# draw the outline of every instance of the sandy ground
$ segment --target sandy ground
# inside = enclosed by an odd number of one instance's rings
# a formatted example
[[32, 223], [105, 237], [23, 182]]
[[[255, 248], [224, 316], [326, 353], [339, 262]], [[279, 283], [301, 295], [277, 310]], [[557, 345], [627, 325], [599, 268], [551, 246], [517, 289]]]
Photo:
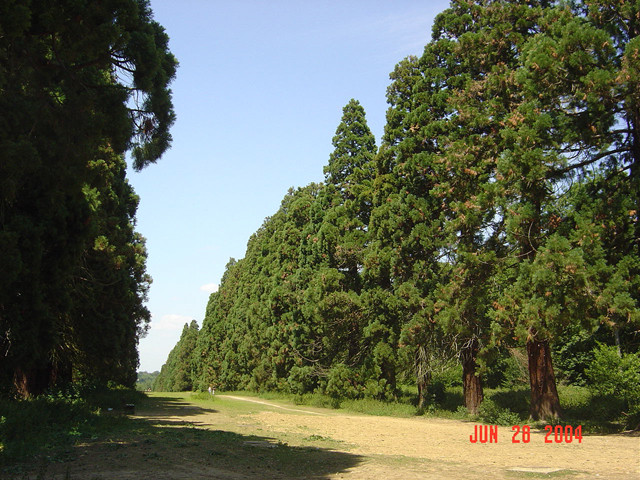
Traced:
[[[584, 436], [581, 443], [545, 443], [546, 432], [532, 432], [529, 443], [513, 443], [514, 432], [511, 427], [498, 427], [497, 443], [471, 443], [471, 436], [475, 437], [475, 424], [441, 419], [379, 417], [362, 415], [350, 415], [331, 411], [319, 414], [320, 410], [296, 412], [293, 416], [291, 411], [275, 409], [252, 416], [252, 420], [274, 436], [295, 432], [302, 433], [312, 431], [316, 435], [340, 441], [350, 446], [349, 452], [373, 459], [348, 472], [339, 473], [329, 478], [359, 479], [380, 477], [373, 474], [386, 463], [374, 461], [378, 457], [397, 457], [416, 461], [399, 462], [386, 471], [383, 478], [394, 479], [435, 478], [513, 478], [517, 472], [538, 473], [542, 476], [572, 473], [571, 478], [640, 479], [640, 437], [628, 435]], [[210, 417], [199, 420], [204, 423], [216, 421]], [[523, 440], [520, 433], [515, 440]]]
[[[142, 478], [157, 479], [223, 479], [262, 478], [285, 479], [411, 479], [512, 479], [516, 478], [640, 479], [640, 437], [632, 434], [599, 436], [584, 435], [581, 443], [545, 443], [545, 432], [533, 431], [528, 443], [512, 443], [512, 427], [498, 427], [497, 442], [472, 444], [470, 438], [475, 432], [476, 424], [450, 420], [423, 418], [396, 418], [349, 414], [340, 411], [290, 405], [251, 398], [219, 395], [208, 408], [191, 404], [186, 400], [165, 409], [138, 412], [137, 418], [146, 420], [159, 428], [157, 436], [135, 436], [94, 445], [79, 445], [72, 461], [50, 467], [45, 479], [125, 480]], [[251, 408], [226, 410], [223, 405], [238, 402]], [[234, 435], [232, 443], [221, 443], [221, 435]], [[168, 438], [167, 431], [177, 433]], [[217, 435], [215, 439], [206, 434]]]

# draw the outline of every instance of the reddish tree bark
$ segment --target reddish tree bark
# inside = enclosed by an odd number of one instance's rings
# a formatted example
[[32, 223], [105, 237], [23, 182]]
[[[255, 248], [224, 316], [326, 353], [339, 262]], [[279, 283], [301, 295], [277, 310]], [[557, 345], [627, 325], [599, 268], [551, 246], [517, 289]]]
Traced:
[[556, 419], [560, 417], [561, 413], [554, 372], [552, 364], [550, 347], [548, 341], [529, 340], [527, 344], [528, 362], [530, 379], [531, 397], [530, 415], [533, 420], [548, 419]]
[[476, 374], [477, 368], [476, 358], [478, 351], [478, 341], [474, 339], [467, 348], [462, 351], [463, 381], [463, 402], [470, 414], [477, 414], [479, 407], [483, 400], [483, 391], [482, 378]]
[[34, 366], [23, 368], [18, 367], [15, 371], [13, 377], [13, 383], [16, 395], [23, 398], [41, 395], [49, 389], [58, 385], [71, 383], [72, 377], [72, 369], [70, 364], [59, 364], [47, 363], [46, 365]]
[[32, 367], [27, 369], [17, 368], [14, 374], [14, 385], [16, 393], [19, 397], [26, 398], [44, 393], [50, 384], [51, 374], [51, 368], [49, 367], [41, 368]]

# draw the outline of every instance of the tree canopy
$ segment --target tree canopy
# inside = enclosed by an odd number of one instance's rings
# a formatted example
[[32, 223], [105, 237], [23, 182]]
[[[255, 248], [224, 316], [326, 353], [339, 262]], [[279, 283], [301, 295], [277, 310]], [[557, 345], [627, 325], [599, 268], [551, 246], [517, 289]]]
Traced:
[[422, 55], [401, 59], [389, 77], [387, 122], [379, 149], [366, 123], [363, 106], [353, 99], [347, 104], [333, 140], [334, 149], [324, 170], [325, 182], [289, 191], [279, 210], [250, 238], [245, 258], [230, 262], [218, 292], [211, 296], [193, 355], [195, 389], [213, 383], [223, 388], [290, 391], [298, 394], [317, 391], [336, 397], [394, 398], [400, 381], [417, 385], [421, 404], [435, 372], [457, 358], [462, 365], [463, 404], [475, 413], [483, 399], [483, 377], [492, 378], [508, 351], [522, 351], [529, 364], [532, 418], [560, 417], [553, 356], [562, 378], [585, 382], [596, 377], [595, 370], [576, 365], [575, 358], [609, 358], [587, 340], [594, 333], [598, 341], [617, 346], [621, 356], [638, 354], [640, 240], [638, 220], [639, 78], [638, 2], [562, 1], [455, 1], [435, 19], [432, 36]]
[[161, 26], [154, 21], [147, 1], [141, 0], [109, 0], [98, 2], [3, 2], [0, 8], [0, 259], [0, 333], [0, 384], [23, 395], [42, 393], [47, 387], [79, 377], [133, 385], [137, 366], [137, 340], [144, 332], [150, 316], [143, 303], [150, 279], [146, 274], [144, 240], [133, 228], [138, 199], [126, 181], [123, 154], [131, 152], [136, 170], [158, 160], [172, 142], [169, 130], [174, 121], [169, 84], [175, 75], [177, 62], [168, 49], [168, 38]]

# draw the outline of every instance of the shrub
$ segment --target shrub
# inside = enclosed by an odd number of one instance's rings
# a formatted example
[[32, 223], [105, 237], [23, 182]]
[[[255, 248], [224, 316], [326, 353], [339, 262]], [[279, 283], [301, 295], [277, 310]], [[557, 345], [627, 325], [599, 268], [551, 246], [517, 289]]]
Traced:
[[490, 365], [484, 375], [485, 387], [490, 388], [516, 388], [527, 385], [529, 380], [528, 368], [526, 352], [521, 349], [512, 348], [499, 352], [497, 357], [493, 359]]
[[446, 386], [443, 382], [438, 380], [434, 380], [428, 384], [427, 389], [427, 399], [428, 403], [435, 405], [439, 405], [443, 403], [445, 399], [446, 395]]
[[336, 364], [329, 372], [326, 390], [326, 394], [335, 399], [343, 398], [352, 399], [362, 397], [353, 379], [355, 376], [353, 371], [343, 364]]
[[636, 354], [619, 354], [617, 348], [613, 346], [599, 345], [594, 351], [593, 360], [585, 372], [589, 382], [588, 387], [594, 394], [604, 398], [621, 402], [621, 407], [626, 409], [627, 426], [635, 427], [640, 419], [640, 357]]
[[462, 386], [462, 364], [455, 364], [441, 371], [433, 373], [432, 378], [432, 382], [441, 382], [447, 387]]
[[481, 421], [487, 424], [495, 424], [505, 426], [510, 426], [515, 425], [521, 422], [520, 416], [508, 409], [499, 407], [492, 399], [485, 399], [480, 406], [478, 415]]
[[364, 397], [370, 399], [381, 399], [385, 398], [385, 392], [386, 380], [383, 379], [378, 381], [374, 379], [369, 379], [366, 383], [364, 389]]
[[585, 372], [589, 381], [589, 388], [594, 392], [601, 395], [611, 395], [623, 398], [630, 402], [637, 402], [640, 395], [640, 357], [636, 354], [627, 354], [619, 355], [616, 347], [601, 345], [594, 350], [594, 358]]
[[287, 381], [290, 392], [295, 394], [300, 395], [313, 391], [315, 386], [315, 378], [312, 374], [314, 369], [310, 366], [301, 367], [295, 366], [291, 368]]

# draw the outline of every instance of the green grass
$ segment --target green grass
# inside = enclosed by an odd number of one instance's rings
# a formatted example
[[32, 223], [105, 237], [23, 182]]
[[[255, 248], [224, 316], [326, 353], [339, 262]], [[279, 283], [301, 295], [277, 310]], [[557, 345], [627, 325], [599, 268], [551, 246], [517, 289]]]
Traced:
[[[233, 417], [261, 411], [272, 407], [250, 402], [240, 402], [224, 397], [233, 394], [275, 401], [293, 406], [300, 405], [335, 408], [360, 414], [402, 417], [419, 415], [505, 425], [530, 423], [533, 428], [545, 428], [543, 423], [532, 423], [528, 421], [529, 389], [485, 389], [485, 402], [479, 416], [470, 416], [462, 406], [462, 390], [459, 386], [445, 389], [419, 410], [415, 390], [403, 386], [396, 401], [383, 401], [371, 399], [340, 400], [319, 394], [291, 395], [280, 393], [218, 392], [213, 398], [207, 393], [155, 393], [150, 396], [127, 390], [95, 390], [84, 392], [84, 396], [69, 394], [50, 395], [23, 401], [0, 400], [0, 472], [25, 480], [27, 474], [34, 475], [34, 467], [55, 464], [70, 465], [79, 451], [94, 449], [101, 445], [115, 456], [134, 457], [136, 450], [140, 461], [168, 462], [176, 455], [182, 457], [187, 453], [195, 459], [205, 455], [228, 463], [229, 468], [255, 454], [279, 471], [284, 464], [285, 470], [297, 474], [301, 465], [307, 465], [321, 472], [323, 462], [334, 462], [337, 466], [358, 460], [351, 457], [330, 454], [337, 448], [343, 451], [348, 447], [331, 438], [315, 435], [313, 431], [292, 433], [279, 437], [276, 448], [261, 449], [250, 444], [262, 441], [273, 442], [268, 432], [258, 432], [266, 437], [256, 437], [254, 432], [247, 430], [246, 434], [199, 429], [188, 423], [163, 422], [162, 417], [185, 415], [192, 403], [203, 409]], [[581, 425], [583, 434], [619, 432], [625, 425], [619, 402], [609, 397], [596, 396], [586, 388], [573, 386], [558, 386], [564, 416], [560, 424], [576, 426]], [[162, 412], [157, 422], [132, 419], [123, 414], [122, 403], [135, 403], [137, 412]], [[287, 443], [299, 446], [290, 448]]]
[[349, 411], [353, 412], [379, 416], [409, 417], [418, 415], [420, 413], [417, 407], [410, 404], [398, 402], [388, 402], [372, 399], [345, 400], [341, 403], [340, 408]]
[[123, 414], [123, 403], [139, 403], [146, 397], [133, 391], [120, 389], [92, 391], [83, 398], [73, 395], [54, 394], [27, 400], [14, 400], [0, 399], [0, 467], [5, 467], [23, 461], [38, 454], [52, 461], [64, 460], [73, 445], [79, 442], [91, 440], [105, 433], [123, 429], [130, 429], [131, 425]]
[[[224, 394], [233, 394], [286, 402], [295, 405], [305, 405], [314, 407], [339, 409], [351, 412], [383, 416], [406, 417], [422, 415], [433, 417], [507, 425], [531, 423], [529, 419], [529, 391], [528, 387], [484, 389], [485, 403], [479, 415], [471, 416], [463, 406], [462, 386], [447, 387], [439, 398], [426, 403], [422, 409], [417, 408], [417, 394], [415, 387], [401, 385], [397, 401], [384, 401], [366, 398], [362, 399], [337, 399], [317, 393], [298, 395], [276, 392], [257, 393], [253, 392], [224, 392]], [[568, 425], [583, 425], [583, 433], [614, 433], [624, 430], [626, 421], [619, 402], [612, 398], [595, 396], [585, 387], [559, 385], [558, 389], [563, 417], [558, 423]], [[209, 394], [194, 394], [196, 398], [206, 399]], [[536, 426], [543, 428], [544, 422], [537, 422]]]
[[[231, 476], [260, 478], [260, 472], [294, 478], [304, 478], [308, 475], [321, 478], [328, 474], [350, 469], [361, 461], [361, 456], [335, 451], [341, 442], [309, 432], [297, 435], [305, 440], [300, 446], [297, 436], [273, 438], [269, 432], [244, 434], [231, 431], [204, 429], [169, 417], [189, 414], [194, 402], [203, 409], [224, 412], [226, 417], [270, 408], [264, 405], [187, 393], [159, 393], [135, 397], [136, 411], [149, 416], [146, 420], [127, 417], [120, 412], [92, 404], [83, 399], [42, 397], [34, 400], [0, 403], [3, 419], [0, 428], [3, 449], [0, 453], [0, 477], [18, 480], [50, 480], [67, 478], [80, 458], [90, 458], [96, 474], [88, 479], [105, 480], [111, 476], [103, 476], [103, 470], [112, 468], [137, 469], [143, 479], [147, 466], [158, 469], [181, 462], [192, 467], [196, 471], [212, 462], [220, 469], [229, 471]], [[110, 391], [94, 398], [102, 405], [109, 405], [113, 398], [121, 399], [121, 390], [115, 398]], [[298, 446], [287, 445], [291, 441]]]
[[[268, 392], [260, 393], [241, 391], [239, 392], [225, 392], [221, 395], [239, 395], [289, 403], [293, 405], [337, 409], [358, 413], [381, 416], [409, 417], [414, 416], [419, 414], [418, 409], [409, 402], [395, 401], [385, 401], [366, 398], [362, 399], [336, 399], [329, 396], [318, 393], [309, 393], [301, 395], [283, 393], [281, 392]], [[194, 398], [200, 398], [201, 394], [196, 393]]]
[[[470, 416], [462, 405], [462, 390], [460, 386], [447, 388], [422, 409], [418, 409], [415, 388], [406, 386], [401, 388], [397, 401], [384, 401], [371, 399], [339, 400], [319, 393], [298, 395], [280, 393], [220, 392], [213, 397], [206, 393], [167, 393], [155, 394], [150, 398], [138, 392], [126, 390], [87, 390], [81, 395], [77, 393], [52, 395], [21, 401], [0, 400], [0, 467], [7, 467], [38, 455], [51, 461], [64, 461], [74, 445], [126, 431], [130, 432], [143, 427], [123, 415], [122, 403], [135, 403], [138, 409], [162, 404], [164, 408], [175, 408], [177, 412], [184, 408], [185, 401], [192, 402], [205, 409], [222, 410], [232, 415], [241, 415], [262, 410], [264, 406], [249, 402], [239, 402], [224, 398], [224, 394], [249, 396], [297, 405], [328, 408], [336, 408], [355, 413], [384, 416], [409, 417], [418, 415], [506, 425], [528, 423], [529, 389], [485, 389], [485, 402], [479, 416]], [[563, 414], [560, 424], [576, 426], [581, 425], [584, 434], [619, 432], [625, 428], [625, 419], [620, 402], [614, 398], [595, 395], [586, 388], [574, 386], [558, 386]], [[543, 429], [544, 423], [531, 425]], [[191, 444], [183, 442], [185, 447]]]

